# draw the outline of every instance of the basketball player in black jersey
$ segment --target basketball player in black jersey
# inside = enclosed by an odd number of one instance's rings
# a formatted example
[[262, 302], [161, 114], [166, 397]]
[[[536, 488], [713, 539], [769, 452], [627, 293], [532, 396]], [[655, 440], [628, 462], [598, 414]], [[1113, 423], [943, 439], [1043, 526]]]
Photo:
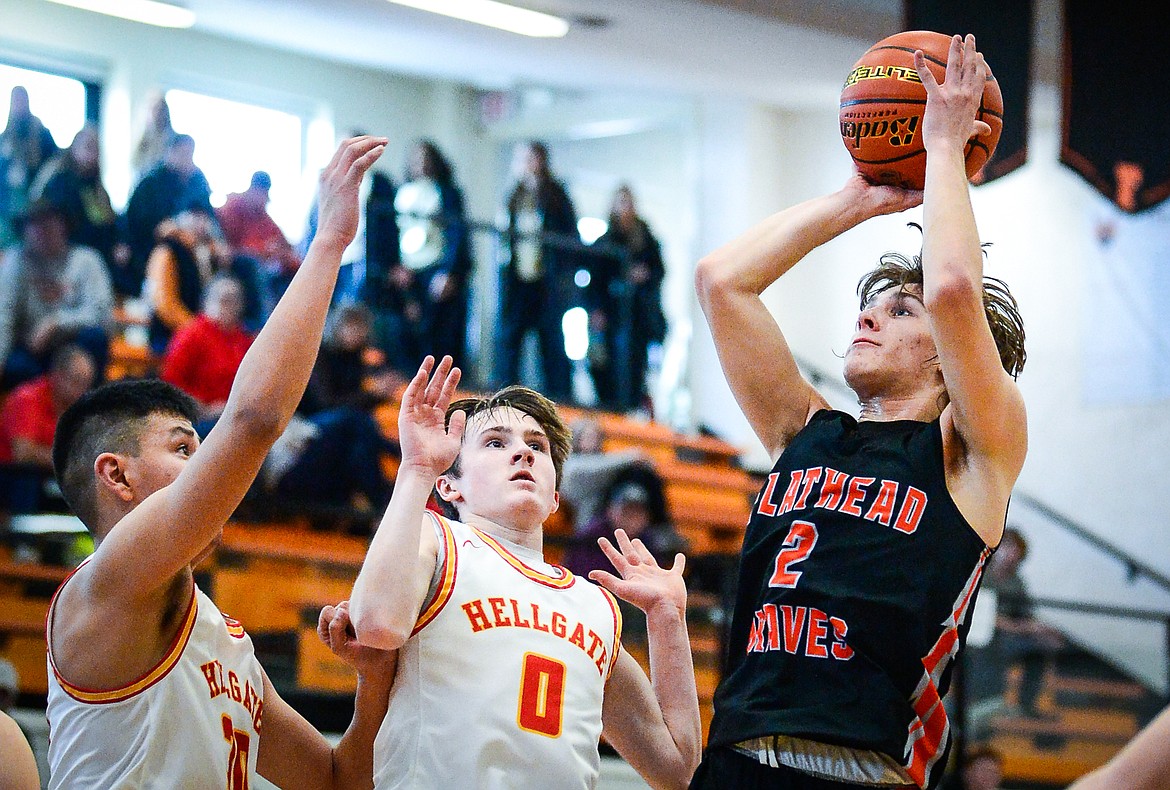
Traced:
[[[695, 283], [726, 377], [741, 408], [776, 464], [754, 506], [743, 546], [736, 603], [729, 635], [727, 672], [717, 692], [707, 751], [691, 788], [936, 787], [950, 743], [950, 724], [941, 703], [987, 558], [1002, 536], [1009, 495], [1025, 459], [1026, 411], [1014, 378], [1024, 362], [1022, 327], [1014, 301], [1000, 282], [983, 279], [981, 251], [965, 176], [964, 145], [974, 134], [989, 131], [975, 116], [988, 70], [972, 36], [952, 38], [945, 80], [939, 85], [916, 52], [914, 62], [929, 95], [921, 134], [928, 154], [924, 193], [872, 185], [856, 174], [842, 190], [778, 213], [700, 262]], [[862, 309], [844, 361], [845, 378], [860, 402], [860, 420], [836, 410], [802, 377], [779, 327], [759, 295], [811, 251], [871, 217], [903, 211], [924, 204], [921, 260], [888, 254], [861, 283]]]

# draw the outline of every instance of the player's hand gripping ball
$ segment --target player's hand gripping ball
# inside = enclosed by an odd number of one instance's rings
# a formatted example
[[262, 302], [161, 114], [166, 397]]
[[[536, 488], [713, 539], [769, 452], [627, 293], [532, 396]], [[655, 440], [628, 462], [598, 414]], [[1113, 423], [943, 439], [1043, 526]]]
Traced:
[[[926, 153], [921, 140], [922, 119], [926, 104], [926, 91], [914, 66], [914, 50], [922, 49], [928, 66], [941, 84], [944, 80], [951, 38], [944, 34], [928, 31], [906, 31], [886, 38], [873, 45], [852, 67], [841, 94], [839, 117], [842, 140], [863, 175], [873, 183], [922, 190], [925, 183]], [[973, 137], [965, 147], [966, 173], [969, 179], [975, 177], [994, 152], [1003, 126], [1003, 102], [1000, 88], [989, 68], [987, 80], [976, 118], [990, 125], [991, 134]]]

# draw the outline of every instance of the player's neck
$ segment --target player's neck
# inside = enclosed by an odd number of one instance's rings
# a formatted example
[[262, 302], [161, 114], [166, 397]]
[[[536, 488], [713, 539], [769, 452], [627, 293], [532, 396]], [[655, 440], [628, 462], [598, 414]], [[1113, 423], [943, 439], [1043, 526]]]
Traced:
[[909, 420], [929, 422], [938, 418], [945, 403], [945, 397], [940, 397], [939, 393], [933, 391], [904, 396], [877, 396], [860, 400], [859, 420], [882, 421]]
[[502, 524], [487, 518], [473, 514], [468, 514], [466, 518], [461, 519], [465, 523], [478, 529], [494, 537], [499, 538], [519, 546], [530, 549], [543, 555], [543, 525], [539, 523], [533, 524], [522, 523], [512, 524]]

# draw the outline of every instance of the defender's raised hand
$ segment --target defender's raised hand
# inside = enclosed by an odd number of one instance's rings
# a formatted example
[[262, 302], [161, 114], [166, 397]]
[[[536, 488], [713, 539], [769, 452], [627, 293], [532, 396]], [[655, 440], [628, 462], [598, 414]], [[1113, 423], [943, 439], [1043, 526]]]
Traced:
[[446, 471], [458, 455], [466, 418], [462, 411], [454, 412], [447, 426], [445, 414], [461, 376], [460, 368], [454, 366], [451, 356], [445, 356], [431, 375], [434, 358], [428, 355], [404, 392], [399, 412], [399, 440], [402, 456], [401, 467], [409, 467], [437, 476]]
[[630, 539], [624, 530], [618, 528], [615, 532], [617, 548], [606, 538], [598, 538], [600, 547], [620, 574], [621, 578], [605, 571], [595, 570], [589, 572], [589, 578], [648, 614], [657, 607], [670, 606], [685, 614], [687, 596], [683, 573], [685, 566], [685, 555], [677, 553], [670, 569], [661, 568], [653, 556], [640, 539]]
[[319, 180], [317, 237], [324, 242], [340, 244], [343, 248], [351, 243], [357, 232], [360, 211], [359, 190], [363, 176], [384, 152], [387, 138], [366, 135], [347, 139], [341, 144], [330, 162], [322, 172]]

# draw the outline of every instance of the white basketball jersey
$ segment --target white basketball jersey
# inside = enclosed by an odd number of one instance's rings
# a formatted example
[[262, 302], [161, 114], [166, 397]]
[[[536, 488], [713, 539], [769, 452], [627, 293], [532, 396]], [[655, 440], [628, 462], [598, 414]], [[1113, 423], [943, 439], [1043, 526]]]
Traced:
[[[240, 624], [220, 612], [210, 599], [193, 584], [191, 598], [177, 636], [164, 657], [151, 671], [124, 687], [105, 690], [82, 689], [68, 683], [56, 672], [50, 641], [47, 716], [50, 727], [50, 788], [109, 790], [116, 788], [174, 788], [243, 790], [253, 785], [263, 706], [263, 676], [250, 639]], [[50, 629], [56, 601], [55, 597], [47, 618]]]
[[441, 547], [436, 588], [421, 613], [413, 634], [401, 650], [389, 708], [374, 744], [375, 788], [476, 788], [480, 790], [546, 788], [593, 788], [598, 775], [603, 691], [619, 647], [621, 621], [615, 598], [600, 587], [535, 557], [520, 559], [523, 552], [463, 523], [435, 517]]

